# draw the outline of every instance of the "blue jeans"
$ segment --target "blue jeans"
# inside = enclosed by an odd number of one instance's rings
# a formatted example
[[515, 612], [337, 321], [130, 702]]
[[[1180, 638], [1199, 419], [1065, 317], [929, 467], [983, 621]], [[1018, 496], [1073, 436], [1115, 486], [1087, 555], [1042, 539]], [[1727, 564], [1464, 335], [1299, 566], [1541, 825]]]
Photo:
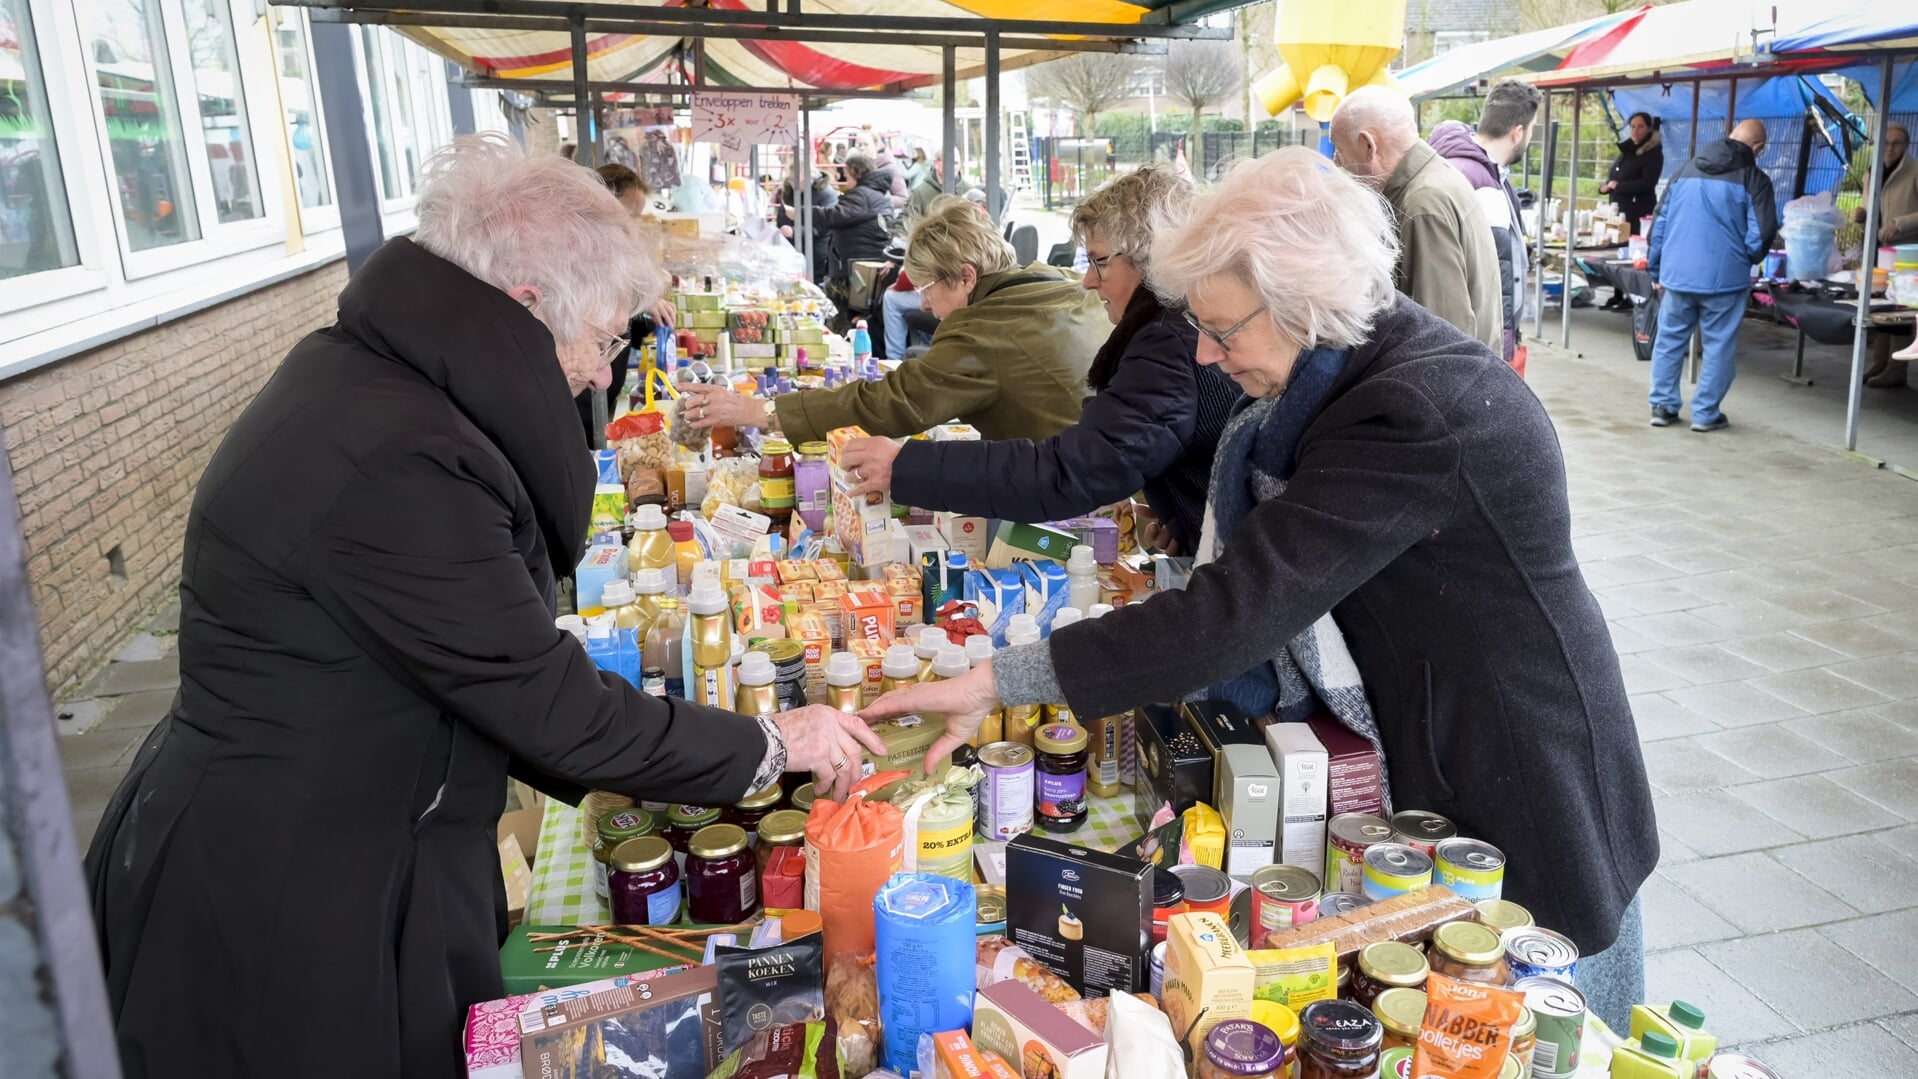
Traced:
[[1618, 936], [1614, 944], [1604, 951], [1579, 958], [1573, 982], [1586, 998], [1588, 1010], [1623, 1038], [1628, 1029], [1630, 1005], [1646, 1001], [1641, 897], [1635, 896], [1624, 912]]
[[1688, 342], [1695, 327], [1702, 337], [1703, 363], [1690, 411], [1693, 425], [1712, 423], [1720, 416], [1720, 405], [1734, 377], [1737, 335], [1748, 297], [1744, 290], [1721, 293], [1694, 293], [1665, 288], [1661, 294], [1658, 324], [1652, 359], [1651, 406], [1677, 412], [1683, 404], [1678, 387]]
[[[909, 344], [905, 319], [908, 312], [922, 309], [918, 291], [903, 291], [889, 289], [882, 294], [884, 337], [887, 358], [893, 360], [903, 359]], [[921, 343], [927, 340], [926, 335], [922, 332], [916, 335]]]

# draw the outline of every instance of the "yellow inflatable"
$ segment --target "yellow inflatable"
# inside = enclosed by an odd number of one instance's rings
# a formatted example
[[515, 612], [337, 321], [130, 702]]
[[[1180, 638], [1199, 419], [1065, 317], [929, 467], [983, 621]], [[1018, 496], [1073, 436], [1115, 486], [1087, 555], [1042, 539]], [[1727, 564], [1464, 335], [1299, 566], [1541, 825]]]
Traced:
[[1256, 81], [1254, 89], [1267, 112], [1274, 116], [1298, 103], [1314, 121], [1328, 122], [1346, 94], [1364, 85], [1394, 85], [1387, 66], [1402, 48], [1406, 0], [1343, 0], [1339, 3], [1280, 3], [1275, 32], [1275, 46], [1283, 65]]

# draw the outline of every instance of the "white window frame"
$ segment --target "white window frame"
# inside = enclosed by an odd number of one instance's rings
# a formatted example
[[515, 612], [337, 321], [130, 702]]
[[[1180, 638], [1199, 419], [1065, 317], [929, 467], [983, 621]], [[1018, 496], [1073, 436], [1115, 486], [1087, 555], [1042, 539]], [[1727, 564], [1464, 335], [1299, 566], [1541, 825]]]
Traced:
[[[272, 50], [272, 77], [280, 80], [277, 31], [288, 26], [297, 26], [302, 39], [307, 73], [307, 90], [315, 115], [315, 135], [327, 171], [328, 203], [311, 207], [299, 203], [299, 213], [305, 235], [340, 229], [340, 193], [333, 173], [334, 149], [326, 132], [325, 103], [319, 84], [310, 17], [304, 8], [268, 6], [269, 38]], [[275, 131], [276, 136], [287, 143], [290, 168], [292, 151], [284, 105], [284, 88], [276, 81], [280, 114]], [[299, 197], [296, 183], [294, 189], [296, 203]]]
[[[415, 184], [404, 168], [404, 147], [398, 140], [400, 129], [393, 106], [391, 76], [397, 70], [406, 76], [403, 82], [409, 97], [409, 106], [415, 106], [415, 83], [408, 66], [396, 66], [396, 62], [407, 59], [399, 48], [400, 36], [385, 27], [367, 26], [368, 34], [354, 34], [354, 48], [360, 83], [365, 126], [383, 217], [410, 219], [412, 209], [417, 200]], [[395, 137], [393, 152], [396, 173], [390, 178], [398, 194], [391, 197], [385, 195], [387, 177], [379, 143], [379, 130], [382, 125]], [[369, 36], [376, 44], [379, 76], [384, 79], [376, 96], [374, 58], [366, 55], [366, 40]], [[387, 231], [390, 236], [394, 232], [389, 224]]]

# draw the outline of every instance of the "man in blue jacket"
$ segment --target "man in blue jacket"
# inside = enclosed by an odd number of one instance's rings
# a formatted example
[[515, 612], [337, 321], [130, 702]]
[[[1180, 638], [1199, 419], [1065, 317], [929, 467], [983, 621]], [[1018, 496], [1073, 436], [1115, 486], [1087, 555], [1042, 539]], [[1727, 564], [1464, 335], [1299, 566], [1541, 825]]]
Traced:
[[1703, 368], [1692, 402], [1691, 427], [1696, 433], [1718, 430], [1730, 425], [1719, 406], [1735, 375], [1736, 340], [1750, 285], [1750, 267], [1760, 261], [1770, 248], [1777, 226], [1773, 186], [1756, 161], [1768, 142], [1763, 122], [1751, 118], [1738, 124], [1730, 137], [1701, 148], [1670, 182], [1656, 216], [1650, 239], [1648, 270], [1660, 294], [1660, 312], [1652, 362], [1651, 424], [1662, 428], [1677, 420], [1681, 405], [1679, 379], [1687, 342], [1696, 327], [1703, 341]]

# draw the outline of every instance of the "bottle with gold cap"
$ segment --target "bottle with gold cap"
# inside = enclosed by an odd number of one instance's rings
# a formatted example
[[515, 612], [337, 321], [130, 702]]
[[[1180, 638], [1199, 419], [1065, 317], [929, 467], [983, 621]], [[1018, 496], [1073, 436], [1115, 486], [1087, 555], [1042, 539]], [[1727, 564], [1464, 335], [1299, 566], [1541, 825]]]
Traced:
[[828, 658], [825, 675], [827, 688], [825, 702], [828, 706], [847, 713], [857, 713], [862, 707], [862, 685], [864, 674], [862, 665], [857, 658], [848, 652], [833, 652]]
[[[996, 709], [985, 717], [977, 734], [968, 743], [976, 748], [1004, 740], [1004, 709]], [[975, 668], [992, 658], [995, 649], [989, 636], [981, 634], [967, 637], [964, 651], [970, 668]]]
[[736, 692], [734, 712], [751, 716], [770, 716], [780, 710], [775, 684], [776, 671], [768, 653], [754, 650], [744, 654], [738, 669], [738, 688]]

